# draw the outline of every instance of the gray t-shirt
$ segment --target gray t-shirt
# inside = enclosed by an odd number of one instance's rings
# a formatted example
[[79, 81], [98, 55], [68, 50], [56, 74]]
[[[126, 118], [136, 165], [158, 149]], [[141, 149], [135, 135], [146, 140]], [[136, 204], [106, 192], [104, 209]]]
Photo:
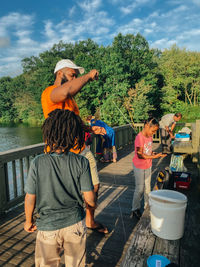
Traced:
[[160, 122], [159, 123], [160, 128], [166, 129], [165, 128], [166, 126], [169, 127], [173, 126], [172, 125], [172, 124], [176, 124], [176, 122], [174, 120], [174, 115], [176, 114], [167, 114], [162, 117]]
[[44, 231], [60, 229], [74, 224], [82, 220], [85, 216], [83, 205], [83, 200], [81, 192], [85, 192], [93, 190], [93, 188], [88, 160], [84, 157], [70, 152], [67, 154], [59, 154], [55, 153], [49, 154], [43, 154], [36, 157], [31, 163], [25, 187], [25, 192], [27, 193], [36, 195], [36, 207], [39, 217], [36, 221], [37, 228]]

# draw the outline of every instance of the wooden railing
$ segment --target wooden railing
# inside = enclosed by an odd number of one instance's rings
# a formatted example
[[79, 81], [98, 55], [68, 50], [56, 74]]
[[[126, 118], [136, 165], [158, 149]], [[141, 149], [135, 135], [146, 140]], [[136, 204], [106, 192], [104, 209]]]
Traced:
[[21, 148], [15, 149], [0, 153], [0, 209], [0, 213], [1, 213], [15, 206], [24, 200], [24, 183], [26, 179], [31, 159], [38, 154], [43, 153], [44, 148], [44, 144], [36, 144], [38, 145], [33, 145]]
[[[2, 152], [0, 154], [0, 214], [10, 209], [23, 202], [24, 198], [24, 184], [26, 180], [27, 175], [31, 160], [37, 155], [43, 153], [44, 149], [44, 144], [43, 143], [39, 144], [33, 145]], [[116, 145], [117, 149], [129, 144], [134, 142], [135, 132], [130, 126], [125, 125], [126, 126], [115, 127], [116, 137]], [[94, 135], [93, 142], [91, 149], [95, 155], [97, 144], [97, 139]]]
[[[24, 200], [24, 185], [27, 175], [31, 159], [32, 159], [37, 155], [43, 153], [44, 145], [43, 143], [39, 144], [33, 145], [2, 152], [0, 154], [0, 213], [4, 212], [15, 206], [20, 203]], [[143, 123], [134, 124], [134, 129], [129, 125], [119, 126], [114, 128], [116, 135], [116, 148], [119, 149], [125, 146], [134, 142], [135, 136], [143, 127]], [[94, 135], [93, 142], [91, 149], [95, 155], [97, 144], [97, 139]], [[160, 142], [159, 130], [153, 138], [154, 142]]]

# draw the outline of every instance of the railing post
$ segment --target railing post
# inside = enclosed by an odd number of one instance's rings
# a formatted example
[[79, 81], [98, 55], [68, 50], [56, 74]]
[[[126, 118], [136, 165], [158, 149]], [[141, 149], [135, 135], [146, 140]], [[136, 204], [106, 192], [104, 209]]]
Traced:
[[7, 179], [6, 164], [0, 163], [0, 186], [1, 184], [0, 189], [0, 216], [4, 214], [5, 212], [6, 206], [8, 199], [8, 190]]
[[200, 120], [196, 120], [196, 128], [197, 142], [198, 147], [200, 144]]
[[198, 176], [198, 181], [200, 181], [200, 120], [196, 120], [196, 127], [197, 141], [197, 145], [196, 143], [197, 147], [197, 160]]
[[197, 157], [198, 159], [197, 164], [198, 178], [198, 184], [200, 181], [200, 145], [198, 148], [198, 152]]
[[119, 149], [119, 130], [118, 132], [115, 128], [115, 141], [116, 149]]
[[96, 158], [97, 156], [97, 152], [96, 154], [97, 146], [97, 137], [94, 137], [94, 142], [93, 149], [93, 153], [95, 156]]

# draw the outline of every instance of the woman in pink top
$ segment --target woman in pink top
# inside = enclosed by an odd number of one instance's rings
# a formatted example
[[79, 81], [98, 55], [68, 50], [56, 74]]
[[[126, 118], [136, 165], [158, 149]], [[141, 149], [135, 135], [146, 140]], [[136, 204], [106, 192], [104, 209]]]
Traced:
[[151, 182], [151, 175], [152, 159], [166, 156], [166, 154], [152, 152], [152, 145], [153, 141], [152, 137], [156, 132], [159, 128], [159, 122], [154, 118], [150, 118], [145, 121], [143, 130], [136, 136], [135, 143], [135, 154], [133, 158], [133, 165], [135, 181], [135, 188], [132, 205], [132, 216], [139, 218], [141, 217], [140, 206], [141, 208], [141, 201], [144, 194], [145, 209], [148, 203], [148, 195], [151, 190], [150, 184]]

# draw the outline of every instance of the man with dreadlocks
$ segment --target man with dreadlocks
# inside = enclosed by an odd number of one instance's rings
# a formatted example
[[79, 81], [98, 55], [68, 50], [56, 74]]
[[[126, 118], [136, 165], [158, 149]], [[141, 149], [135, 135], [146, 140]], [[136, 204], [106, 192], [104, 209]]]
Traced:
[[[58, 62], [54, 70], [55, 78], [54, 85], [49, 86], [43, 91], [42, 95], [41, 100], [44, 116], [46, 119], [50, 112], [56, 109], [67, 109], [75, 112], [75, 114], [79, 115], [79, 110], [77, 105], [73, 97], [89, 82], [98, 79], [99, 74], [97, 70], [93, 69], [88, 73], [79, 77], [76, 76], [84, 73], [84, 68], [76, 65], [75, 63], [68, 59], [63, 59]], [[92, 179], [95, 193], [98, 195], [99, 185], [100, 183], [95, 159], [91, 151], [86, 149], [84, 144], [81, 150], [81, 154], [86, 157], [89, 161]], [[91, 207], [86, 206], [86, 225], [89, 229], [105, 234], [109, 233], [107, 227], [98, 222], [94, 221], [94, 214], [95, 210], [90, 208]], [[75, 153], [80, 153], [80, 151], [75, 148], [70, 150]]]
[[[67, 110], [56, 109], [49, 114], [42, 127], [46, 153], [38, 156], [32, 161], [25, 186], [25, 214], [26, 218], [24, 228], [28, 232], [33, 232], [38, 229], [36, 240], [35, 257], [35, 267], [47, 266], [59, 266], [61, 249], [64, 249], [65, 265], [71, 267], [81, 267], [85, 266], [86, 250], [86, 238], [85, 215], [82, 194], [87, 205], [94, 209], [96, 205], [96, 200], [93, 188], [88, 160], [83, 156], [70, 152], [70, 148], [80, 150], [84, 145], [84, 137], [83, 124], [80, 118], [74, 112]], [[38, 216], [35, 226], [33, 219], [33, 213], [36, 205]]]

